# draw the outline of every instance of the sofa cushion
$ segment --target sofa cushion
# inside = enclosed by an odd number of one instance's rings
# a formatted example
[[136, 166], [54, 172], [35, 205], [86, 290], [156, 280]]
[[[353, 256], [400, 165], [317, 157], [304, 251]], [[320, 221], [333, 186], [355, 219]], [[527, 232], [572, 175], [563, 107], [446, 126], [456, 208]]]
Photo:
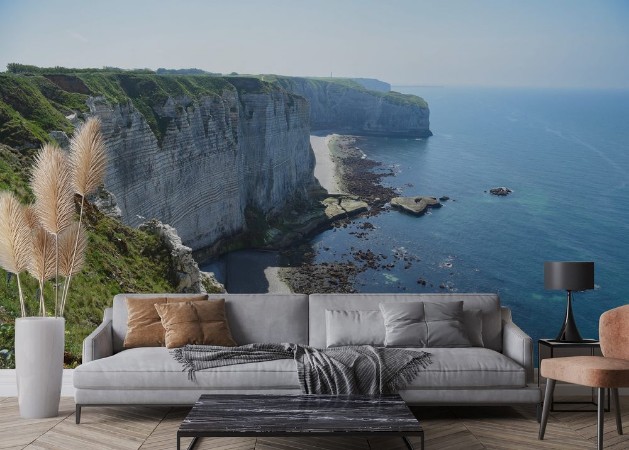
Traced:
[[74, 371], [73, 379], [74, 387], [78, 389], [119, 390], [199, 389], [205, 387], [215, 389], [236, 390], [249, 389], [253, 390], [268, 389], [300, 389], [294, 360], [290, 359], [271, 361], [258, 363], [240, 364], [211, 369], [202, 370], [195, 372], [195, 381], [189, 380], [188, 374], [165, 347], [146, 347], [126, 350], [109, 357], [100, 359], [78, 366]]
[[[190, 381], [186, 372], [165, 347], [146, 347], [126, 350], [112, 356], [89, 362], [74, 369], [74, 387], [78, 389], [113, 390], [152, 390], [169, 389], [192, 390], [204, 388], [220, 390], [300, 389], [294, 360], [288, 359], [259, 363], [241, 364], [202, 370], [195, 373], [196, 381]], [[527, 386], [525, 370], [514, 362], [500, 353], [485, 348], [416, 348], [431, 353], [432, 364], [422, 371], [406, 386], [405, 390], [431, 389], [518, 388]]]
[[326, 333], [325, 310], [379, 310], [379, 303], [392, 302], [408, 302], [412, 301], [435, 302], [444, 302], [463, 301], [463, 310], [480, 309], [482, 313], [482, 339], [484, 347], [498, 351], [502, 351], [502, 328], [500, 302], [498, 294], [451, 293], [409, 294], [353, 293], [351, 294], [310, 294], [309, 299], [309, 345], [316, 347], [324, 347], [326, 343]]
[[334, 310], [326, 310], [326, 347], [353, 345], [364, 345], [383, 346], [385, 335], [384, 321], [380, 311], [356, 311]]
[[178, 302], [206, 300], [208, 295], [200, 294], [183, 298], [169, 298], [164, 294], [155, 294], [142, 297], [130, 297], [126, 299], [128, 315], [127, 322], [127, 330], [123, 346], [125, 348], [160, 346], [165, 346], [165, 331], [154, 305]]
[[386, 347], [470, 347], [471, 345], [463, 324], [463, 301], [456, 302], [397, 302], [383, 303], [379, 305], [384, 319], [386, 332], [385, 343]]
[[231, 335], [225, 312], [225, 302], [223, 298], [218, 300], [191, 302], [182, 302], [167, 304], [156, 304], [155, 307], [161, 319], [162, 324], [165, 330], [165, 341], [167, 349], [181, 347], [187, 344], [212, 345], [233, 347], [237, 345]]
[[418, 348], [417, 351], [425, 351], [431, 354], [432, 364], [418, 373], [411, 383], [404, 388], [405, 390], [422, 389], [456, 389], [479, 388], [520, 388], [526, 386], [526, 370], [512, 360], [498, 352], [484, 348], [469, 347], [471, 348]]

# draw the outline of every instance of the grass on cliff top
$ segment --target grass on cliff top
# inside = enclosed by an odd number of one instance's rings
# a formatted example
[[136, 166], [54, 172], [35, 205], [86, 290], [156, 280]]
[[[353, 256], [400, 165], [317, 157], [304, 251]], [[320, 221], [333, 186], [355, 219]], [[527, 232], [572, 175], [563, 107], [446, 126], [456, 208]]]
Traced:
[[428, 103], [421, 97], [409, 94], [403, 94], [393, 91], [385, 92], [370, 90], [360, 84], [352, 79], [346, 78], [305, 77], [292, 77], [273, 75], [261, 75], [260, 77], [267, 81], [277, 83], [284, 88], [289, 90], [293, 89], [296, 82], [305, 82], [316, 88], [326, 84], [331, 84], [352, 90], [364, 92], [374, 96], [379, 97], [390, 103], [405, 106], [416, 106], [422, 108], [428, 108]]
[[371, 92], [354, 80], [349, 78], [338, 78], [316, 77], [295, 77], [270, 74], [258, 75], [261, 80], [273, 83], [279, 83], [282, 87], [289, 88], [294, 82], [301, 81], [311, 84], [313, 86], [324, 84], [333, 84], [345, 87], [345, 88], [358, 90], [367, 92]]
[[[176, 288], [171, 281], [170, 264], [170, 254], [157, 237], [126, 226], [118, 221], [104, 215], [89, 205], [84, 216], [89, 242], [86, 263], [82, 271], [73, 278], [66, 307], [66, 363], [71, 366], [80, 362], [83, 340], [101, 322], [104, 308], [111, 306], [114, 295], [125, 292], [174, 292]], [[15, 276], [8, 277], [5, 271], [0, 270], [0, 350], [13, 348], [13, 319], [19, 316], [19, 300]], [[0, 146], [0, 189], [14, 191], [22, 201], [30, 200], [32, 195], [25, 177], [25, 171], [19, 153], [5, 146]], [[30, 275], [24, 273], [21, 277], [27, 302], [28, 315], [37, 315], [38, 303], [36, 299], [37, 283]], [[54, 295], [51, 280], [45, 287], [48, 311], [53, 311]], [[0, 357], [0, 368], [8, 366]]]
[[191, 102], [202, 97], [222, 95], [225, 90], [235, 90], [253, 92], [266, 92], [274, 87], [253, 78], [233, 77], [221, 77], [206, 75], [158, 75], [153, 73], [116, 71], [100, 71], [78, 70], [72, 73], [70, 69], [59, 68], [59, 70], [40, 68], [32, 74], [20, 74], [6, 73], [0, 74], [0, 142], [17, 147], [36, 147], [49, 140], [48, 133], [53, 130], [72, 131], [72, 125], [65, 117], [75, 111], [88, 112], [87, 102], [88, 96], [102, 96], [112, 104], [126, 104], [130, 101], [145, 118], [160, 143], [168, 126], [170, 120], [162, 118], [161, 109], [169, 97], [188, 98]]
[[[42, 77], [28, 77], [0, 74], [0, 142], [19, 148], [34, 148], [50, 140], [48, 133], [53, 130], [59, 130], [69, 132], [74, 128], [64, 115], [79, 105], [76, 96], [64, 95], [61, 89]], [[62, 106], [62, 102], [68, 104]], [[50, 99], [45, 96], [50, 95]]]
[[415, 95], [409, 94], [404, 94], [394, 91], [390, 91], [385, 93], [381, 92], [376, 92], [376, 94], [385, 97], [383, 98], [391, 103], [406, 106], [416, 106], [422, 108], [429, 108], [428, 103], [421, 97]]

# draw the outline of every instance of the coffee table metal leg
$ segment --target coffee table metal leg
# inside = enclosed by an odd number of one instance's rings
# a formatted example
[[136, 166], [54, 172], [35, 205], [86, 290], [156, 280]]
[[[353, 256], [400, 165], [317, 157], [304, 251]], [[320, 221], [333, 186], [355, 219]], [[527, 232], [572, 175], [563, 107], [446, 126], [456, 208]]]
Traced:
[[193, 450], [196, 445], [199, 438], [197, 437], [193, 437], [193, 440], [192, 440], [187, 448], [187, 450]]
[[[405, 436], [401, 436], [404, 441], [406, 445], [409, 450], [414, 450], [414, 448], [412, 444], [409, 439]], [[425, 449], [424, 448], [424, 438], [423, 434], [419, 437], [421, 437], [421, 450]]]

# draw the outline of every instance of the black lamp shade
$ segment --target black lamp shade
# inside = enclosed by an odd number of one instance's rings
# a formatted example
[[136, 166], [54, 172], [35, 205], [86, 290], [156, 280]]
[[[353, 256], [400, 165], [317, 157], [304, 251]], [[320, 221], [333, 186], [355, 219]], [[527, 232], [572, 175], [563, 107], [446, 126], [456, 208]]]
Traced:
[[594, 289], [594, 262], [547, 262], [544, 263], [544, 287], [548, 290], [559, 290], [580, 291]]

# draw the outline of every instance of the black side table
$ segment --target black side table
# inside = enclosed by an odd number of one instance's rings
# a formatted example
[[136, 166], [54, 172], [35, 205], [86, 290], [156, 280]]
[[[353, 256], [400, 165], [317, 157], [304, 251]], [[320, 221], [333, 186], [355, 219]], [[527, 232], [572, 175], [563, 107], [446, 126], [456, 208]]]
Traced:
[[[591, 356], [594, 356], [595, 350], [600, 349], [600, 341], [592, 339], [586, 339], [581, 342], [570, 342], [558, 341], [554, 339], [538, 339], [538, 354], [537, 359], [538, 367], [537, 380], [538, 388], [540, 385], [541, 351], [542, 346], [550, 349], [550, 358], [556, 357], [554, 353], [556, 349], [580, 348], [584, 349], [588, 349]], [[595, 398], [595, 391], [592, 387], [591, 392], [591, 401], [588, 402], [576, 401], [556, 402], [551, 399], [551, 406], [550, 411], [555, 412], [585, 412], [589, 411], [596, 412], [596, 409], [588, 410], [563, 409], [555, 410], [554, 407], [555, 404], [589, 404], [596, 405]], [[610, 400], [609, 389], [607, 389], [607, 406], [605, 411], [610, 411]]]

